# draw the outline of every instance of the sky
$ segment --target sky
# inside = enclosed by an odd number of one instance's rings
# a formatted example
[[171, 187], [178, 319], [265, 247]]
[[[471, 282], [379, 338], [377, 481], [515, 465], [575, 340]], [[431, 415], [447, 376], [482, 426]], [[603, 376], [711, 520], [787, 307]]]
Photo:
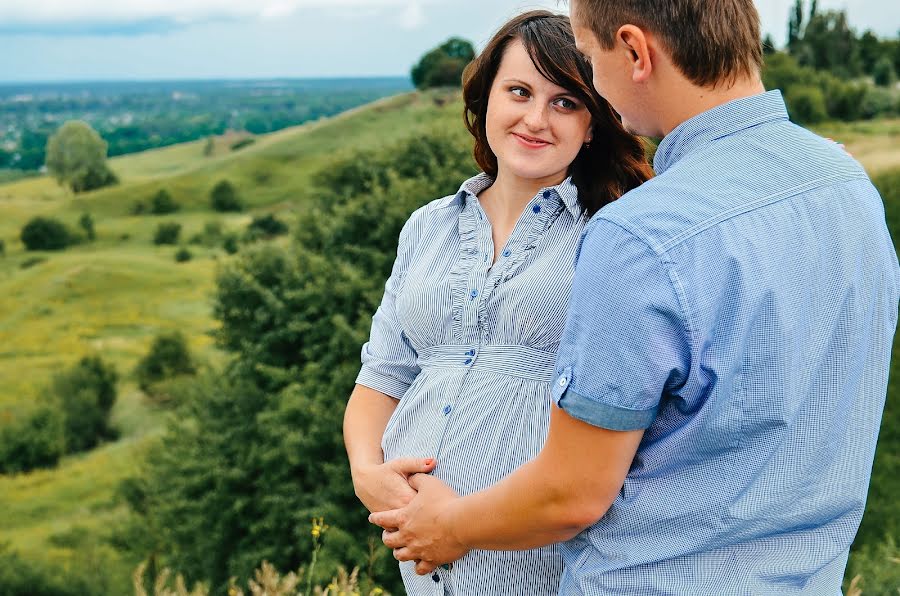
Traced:
[[[413, 63], [425, 52], [453, 35], [468, 39], [480, 48], [507, 18], [526, 9], [544, 8], [566, 13], [566, 4], [555, 0], [39, 0], [0, 0], [0, 82], [112, 80], [216, 79], [303, 77], [406, 76]], [[900, 3], [896, 0], [819, 0], [821, 9], [844, 9], [856, 30], [872, 29], [882, 37], [895, 37], [900, 29]], [[785, 42], [787, 17], [794, 0], [756, 0], [765, 32], [770, 33], [778, 46]]]

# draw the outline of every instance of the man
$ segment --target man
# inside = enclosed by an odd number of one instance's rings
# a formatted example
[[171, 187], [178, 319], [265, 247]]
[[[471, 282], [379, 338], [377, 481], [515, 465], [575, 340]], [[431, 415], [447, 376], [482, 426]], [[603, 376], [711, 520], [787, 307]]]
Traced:
[[886, 389], [892, 340], [896, 325], [900, 268], [885, 224], [882, 202], [861, 167], [838, 147], [790, 123], [780, 94], [762, 89], [758, 15], [751, 0], [575, 0], [571, 10], [578, 48], [593, 63], [596, 86], [636, 134], [664, 137], [654, 158], [657, 177], [599, 212], [583, 234], [567, 328], [558, 354], [554, 410], [547, 442], [539, 456], [490, 489], [460, 498], [431, 475], [410, 478], [418, 496], [404, 509], [371, 515], [399, 560], [417, 560], [422, 574], [473, 549], [516, 550], [561, 541], [566, 568], [561, 594], [839, 594], [848, 553], [863, 512]]

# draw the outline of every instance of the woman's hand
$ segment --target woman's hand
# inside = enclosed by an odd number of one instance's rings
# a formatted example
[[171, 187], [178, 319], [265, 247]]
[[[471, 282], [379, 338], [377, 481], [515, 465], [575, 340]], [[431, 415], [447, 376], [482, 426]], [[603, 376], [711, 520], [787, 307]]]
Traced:
[[369, 464], [356, 466], [351, 469], [354, 488], [356, 495], [367, 509], [372, 513], [402, 508], [406, 506], [416, 495], [416, 491], [409, 484], [408, 480], [411, 475], [421, 473], [428, 474], [435, 468], [435, 459], [427, 458], [400, 458], [381, 464]]

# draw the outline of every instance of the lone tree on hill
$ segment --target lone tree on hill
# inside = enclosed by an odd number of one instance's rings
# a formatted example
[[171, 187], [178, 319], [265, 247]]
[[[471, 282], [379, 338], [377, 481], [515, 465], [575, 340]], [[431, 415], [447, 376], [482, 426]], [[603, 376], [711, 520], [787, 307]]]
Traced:
[[57, 132], [48, 139], [46, 150], [46, 166], [49, 171], [60, 184], [68, 186], [76, 193], [97, 189], [118, 182], [116, 175], [107, 167], [107, 143], [87, 123], [80, 121], [68, 121]]
[[475, 52], [471, 43], [463, 39], [454, 37], [439, 46], [426, 53], [412, 69], [411, 74], [412, 81], [417, 88], [422, 89], [445, 86], [460, 87], [463, 70], [475, 58]]

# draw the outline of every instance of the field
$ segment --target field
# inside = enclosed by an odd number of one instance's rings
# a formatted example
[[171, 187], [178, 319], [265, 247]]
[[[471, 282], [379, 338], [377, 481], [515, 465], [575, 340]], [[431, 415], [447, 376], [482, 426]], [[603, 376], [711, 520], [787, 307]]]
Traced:
[[[227, 140], [219, 140], [212, 156], [205, 156], [202, 140], [117, 158], [110, 161], [122, 184], [75, 198], [46, 176], [0, 185], [0, 237], [7, 247], [0, 268], [0, 422], [21, 414], [38, 403], [52, 375], [87, 353], [98, 353], [115, 364], [123, 379], [112, 418], [122, 437], [86, 454], [65, 458], [58, 469], [0, 478], [0, 543], [7, 541], [26, 558], [58, 564], [85, 564], [85, 557], [99, 557], [120, 571], [124, 587], [136, 561], [126, 560], [96, 540], [126, 513], [115, 493], [119, 480], [133, 473], [141, 451], [159, 430], [167, 413], [146, 400], [129, 374], [158, 331], [182, 329], [199, 361], [214, 364], [223, 360], [210, 337], [216, 325], [209, 312], [217, 265], [230, 257], [220, 248], [191, 246], [195, 259], [178, 265], [173, 258], [176, 247], [156, 247], [151, 240], [158, 222], [177, 221], [183, 225], [183, 238], [199, 233], [207, 222], [219, 221], [225, 230], [241, 231], [254, 215], [272, 213], [291, 223], [312, 195], [312, 177], [333, 158], [350, 150], [381, 147], [428, 126], [461, 126], [460, 103], [439, 101], [436, 95], [406, 94], [376, 102], [336, 117], [258, 137], [256, 142], [238, 151], [229, 151]], [[841, 141], [872, 173], [900, 169], [900, 119], [874, 123], [826, 125], [819, 132]], [[48, 214], [73, 225], [85, 211], [95, 218], [98, 240], [57, 253], [27, 253], [18, 239], [19, 230], [29, 218]], [[222, 178], [232, 182], [249, 208], [244, 214], [220, 215], [208, 208], [209, 190]], [[164, 187], [183, 208], [168, 216], [131, 215], [134, 202], [147, 200]]]

